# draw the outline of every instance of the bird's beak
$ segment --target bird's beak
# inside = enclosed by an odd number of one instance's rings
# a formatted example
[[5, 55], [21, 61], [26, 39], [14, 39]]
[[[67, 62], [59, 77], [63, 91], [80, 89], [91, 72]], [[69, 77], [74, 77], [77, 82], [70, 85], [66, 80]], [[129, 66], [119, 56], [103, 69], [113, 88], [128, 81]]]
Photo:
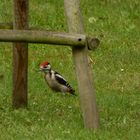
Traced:
[[43, 68], [40, 68], [39, 71], [41, 72], [43, 72], [47, 69]]
[[38, 71], [38, 72], [42, 72], [43, 70], [41, 67]]

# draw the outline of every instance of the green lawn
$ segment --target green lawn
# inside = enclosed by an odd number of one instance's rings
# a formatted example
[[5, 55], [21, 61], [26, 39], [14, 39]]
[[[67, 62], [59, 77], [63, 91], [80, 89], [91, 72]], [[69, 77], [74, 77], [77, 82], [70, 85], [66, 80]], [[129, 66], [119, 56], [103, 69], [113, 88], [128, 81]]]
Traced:
[[[62, 73], [75, 89], [77, 94], [79, 94], [77, 84], [73, 63], [72, 61], [71, 48], [65, 47], [37, 44], [29, 44], [29, 57], [28, 94], [28, 109], [13, 110], [11, 105], [12, 89], [12, 43], [0, 43], [0, 113], [0, 140], [17, 140], [21, 139], [50, 140], [119, 140], [136, 140], [140, 139], [140, 0], [127, 0], [123, 1], [119, 0], [86, 0], [88, 1], [81, 0], [81, 8], [84, 20], [86, 34], [92, 35], [98, 37], [101, 41], [100, 48], [94, 52], [89, 52], [89, 55], [93, 61], [92, 66], [96, 91], [97, 102], [100, 116], [100, 127], [97, 132], [89, 131], [84, 128], [82, 116], [80, 108], [79, 96], [75, 97], [67, 95], [55, 94], [47, 87], [42, 74], [37, 72], [40, 62], [47, 60], [53, 65], [53, 68]], [[38, 0], [30, 0], [30, 26], [37, 27], [43, 29], [59, 31], [67, 31], [66, 21], [64, 17], [63, 0]], [[0, 5], [0, 22], [8, 22], [12, 21], [12, 0], [1, 0]]]

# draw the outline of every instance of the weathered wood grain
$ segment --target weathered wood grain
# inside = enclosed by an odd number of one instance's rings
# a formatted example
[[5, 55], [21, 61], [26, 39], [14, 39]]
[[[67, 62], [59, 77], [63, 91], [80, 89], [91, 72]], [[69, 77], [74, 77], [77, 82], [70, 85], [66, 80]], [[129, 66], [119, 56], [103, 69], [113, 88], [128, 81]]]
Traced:
[[[79, 91], [80, 95], [81, 106], [83, 114], [84, 122], [86, 128], [93, 129], [97, 129], [99, 126], [99, 120], [97, 108], [96, 103], [95, 94], [95, 90], [93, 85], [92, 78], [89, 68], [88, 61], [88, 49], [86, 45], [85, 47], [79, 48], [74, 47], [72, 48], [74, 64], [75, 64], [76, 74], [77, 75]], [[65, 11], [68, 25], [69, 31], [71, 33], [84, 33], [84, 30], [83, 23], [80, 11], [80, 5], [79, 0], [64, 0]]]
[[36, 43], [44, 43], [58, 45], [67, 45], [72, 46], [83, 47], [87, 44], [89, 49], [92, 50], [93, 50], [98, 47], [99, 43], [97, 45], [96, 40], [99, 41], [95, 38], [85, 36], [87, 35], [80, 34], [59, 32], [42, 31], [36, 30], [14, 30], [0, 29], [0, 41], [7, 42], [19, 42]]
[[[16, 42], [18, 43], [14, 43], [13, 50], [13, 106], [14, 108], [25, 107], [27, 106], [27, 88], [28, 80], [27, 82], [28, 57], [28, 44], [26, 43], [22, 43]], [[24, 29], [28, 29], [28, 9], [29, 3], [28, 5], [28, 0], [14, 0], [14, 16], [13, 29], [20, 29], [20, 30]]]

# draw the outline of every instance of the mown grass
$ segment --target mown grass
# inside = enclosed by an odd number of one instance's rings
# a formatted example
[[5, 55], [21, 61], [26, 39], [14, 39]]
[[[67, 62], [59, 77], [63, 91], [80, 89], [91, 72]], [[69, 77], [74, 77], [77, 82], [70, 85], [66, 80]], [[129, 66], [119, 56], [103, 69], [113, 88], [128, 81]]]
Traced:
[[[75, 97], [67, 95], [55, 94], [47, 87], [42, 75], [37, 72], [39, 63], [45, 60], [50, 61], [54, 68], [62, 73], [69, 81], [76, 90], [77, 95], [78, 94], [77, 83], [75, 76], [74, 67], [72, 61], [71, 49], [67, 47], [36, 44], [29, 44], [29, 73], [28, 77], [29, 81], [28, 98], [28, 109], [13, 110], [11, 106], [12, 84], [12, 47], [11, 43], [0, 43], [0, 113], [0, 139], [4, 140], [29, 139], [34, 139], [38, 140], [43, 139], [55, 140], [72, 139], [80, 140], [84, 139], [89, 140], [93, 139], [110, 140], [136, 140], [140, 139], [140, 57], [140, 4], [139, 0], [128, 0], [124, 1], [116, 0], [97, 1], [89, 0], [87, 1], [81, 0], [81, 8], [84, 19], [86, 33], [100, 38], [101, 42], [101, 48], [94, 52], [88, 52], [93, 61], [91, 64], [93, 72], [96, 91], [97, 102], [100, 116], [100, 129], [96, 132], [91, 131], [84, 129], [82, 115], [80, 109], [79, 96]], [[30, 26], [38, 27], [42, 29], [51, 30], [67, 31], [67, 28], [63, 10], [63, 0], [58, 1], [54, 0], [41, 1], [37, 0], [30, 0]], [[7, 22], [12, 21], [12, 1], [5, 0], [1, 0], [0, 7], [0, 22]]]

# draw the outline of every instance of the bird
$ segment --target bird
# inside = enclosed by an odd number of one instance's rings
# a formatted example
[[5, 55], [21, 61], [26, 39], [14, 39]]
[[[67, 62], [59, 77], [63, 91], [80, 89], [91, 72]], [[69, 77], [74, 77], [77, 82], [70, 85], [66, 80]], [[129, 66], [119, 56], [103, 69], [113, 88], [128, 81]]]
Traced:
[[75, 92], [75, 91], [65, 79], [65, 78], [56, 71], [52, 69], [50, 63], [47, 61], [45, 61], [41, 63], [40, 66], [40, 71], [44, 73], [45, 74], [44, 76], [45, 80], [50, 88], [54, 91], [56, 92], [60, 92], [65, 94], [66, 93], [70, 93], [72, 95], [76, 95]]

